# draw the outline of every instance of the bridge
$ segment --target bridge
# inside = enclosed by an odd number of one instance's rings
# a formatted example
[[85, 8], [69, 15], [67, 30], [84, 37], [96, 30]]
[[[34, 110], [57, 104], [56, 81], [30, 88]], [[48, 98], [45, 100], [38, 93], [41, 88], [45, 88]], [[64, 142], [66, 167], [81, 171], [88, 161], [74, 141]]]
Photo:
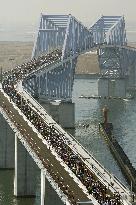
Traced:
[[[100, 83], [104, 85], [108, 75], [108, 79], [115, 73], [114, 79], [120, 80], [122, 76], [125, 80], [131, 76], [131, 70], [135, 71], [135, 49], [127, 47], [124, 17], [118, 16], [103, 16], [89, 29], [71, 15], [47, 15], [41, 14], [39, 25], [32, 54], [32, 58], [30, 61], [2, 74], [2, 81], [0, 87], [0, 105], [1, 113], [12, 129], [14, 133], [12, 137], [7, 135], [6, 138], [1, 137], [2, 144], [5, 144], [1, 148], [2, 157], [0, 159], [0, 164], [1, 168], [15, 168], [14, 191], [14, 196], [34, 196], [36, 193], [36, 180], [37, 170], [40, 170], [41, 182], [41, 205], [48, 204], [79, 204], [83, 202], [94, 204], [101, 204], [105, 203], [110, 204], [131, 204], [131, 191], [121, 183], [116, 177], [111, 175], [73, 136], [65, 132], [61, 126], [57, 124], [42, 106], [38, 103], [37, 98], [43, 98], [49, 101], [54, 100], [58, 100], [71, 102], [75, 68], [78, 56], [88, 51], [93, 51], [96, 47], [98, 50], [98, 56], [101, 67], [102, 77]], [[126, 60], [126, 56], [130, 57], [129, 61], [125, 64]], [[122, 59], [122, 61], [116, 62], [117, 58]], [[134, 86], [134, 83], [130, 85]]]

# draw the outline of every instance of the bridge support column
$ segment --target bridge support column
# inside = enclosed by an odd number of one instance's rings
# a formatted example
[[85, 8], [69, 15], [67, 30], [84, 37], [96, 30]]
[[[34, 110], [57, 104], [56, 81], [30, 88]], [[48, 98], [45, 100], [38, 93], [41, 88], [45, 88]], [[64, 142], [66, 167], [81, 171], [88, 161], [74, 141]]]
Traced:
[[75, 127], [75, 104], [71, 102], [60, 102], [62, 103], [54, 102], [45, 102], [42, 100], [41, 99], [40, 103], [46, 110], [48, 113], [48, 114], [52, 116], [54, 120], [64, 128], [69, 129], [70, 129]]
[[56, 192], [52, 187], [48, 180], [47, 181], [45, 173], [41, 170], [41, 205], [49, 205], [47, 204], [54, 205], [64, 205], [64, 204], [61, 200], [59, 196], [58, 196]]
[[130, 73], [129, 71], [128, 83], [128, 87], [135, 87], [136, 85], [136, 66], [134, 65], [130, 67], [129, 66]]
[[36, 186], [37, 180], [38, 168], [36, 164], [30, 155], [20, 141], [17, 136], [16, 134], [15, 136], [15, 167], [14, 186], [14, 195], [18, 197], [31, 197], [35, 196], [36, 192]]
[[14, 168], [14, 155], [15, 149], [14, 151], [15, 141], [15, 135], [14, 133], [2, 115], [0, 113], [0, 170], [1, 168], [8, 169]]
[[120, 79], [122, 78], [109, 79], [107, 78], [101, 78], [100, 80], [99, 78], [98, 85], [98, 95], [103, 97], [107, 96], [118, 97], [126, 97], [126, 79], [124, 78]]

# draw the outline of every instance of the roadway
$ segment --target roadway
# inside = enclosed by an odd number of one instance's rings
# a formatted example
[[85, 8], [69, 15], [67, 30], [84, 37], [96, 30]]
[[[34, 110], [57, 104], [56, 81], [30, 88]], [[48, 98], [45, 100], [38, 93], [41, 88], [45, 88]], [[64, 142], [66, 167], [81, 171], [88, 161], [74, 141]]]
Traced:
[[79, 201], [88, 200], [88, 196], [83, 191], [73, 179], [56, 158], [47, 147], [43, 142], [28, 124], [15, 108], [12, 103], [10, 103], [8, 99], [4, 96], [4, 95], [0, 90], [0, 105], [4, 110], [8, 116], [9, 118], [17, 128], [21, 134], [22, 135], [38, 157], [42, 162], [45, 168], [50, 173], [53, 178], [59, 185], [63, 192], [65, 193], [65, 188], [68, 186], [71, 191], [71, 193], [69, 197], [71, 200], [71, 195], [75, 197], [73, 201]]
[[[40, 134], [33, 129], [34, 126], [27, 120], [21, 111], [17, 111], [19, 110], [9, 98], [1, 89], [0, 94], [0, 107], [2, 107], [8, 116], [9, 118], [26, 141], [42, 163], [45, 168], [48, 171], [65, 195], [67, 195], [72, 204], [76, 204], [77, 201], [88, 201], [88, 199], [93, 199], [94, 204], [98, 204], [92, 195], [88, 194], [87, 190], [81, 181], [77, 184], [77, 178], [73, 172], [73, 176], [67, 169], [68, 166], [65, 164], [60, 162], [59, 157], [57, 158], [51, 149], [47, 145], [42, 138], [39, 137]], [[86, 167], [89, 171], [90, 175], [94, 175], [95, 180], [100, 180], [102, 184], [108, 186], [111, 182], [111, 176], [93, 157], [89, 155], [83, 147], [78, 144], [75, 139], [66, 134], [66, 139], [70, 139], [69, 140], [71, 144], [69, 146], [80, 158], [86, 165]], [[112, 197], [114, 192], [119, 191], [121, 197], [124, 193], [128, 196], [126, 201], [128, 202], [129, 194], [125, 187], [123, 187], [114, 177], [114, 183], [115, 187], [114, 188], [110, 186], [108, 192]], [[38, 117], [40, 118], [44, 117], [42, 112], [43, 110], [36, 107], [34, 108], [34, 103], [32, 103], [34, 110], [38, 110]], [[18, 91], [21, 91], [21, 96], [22, 98], [25, 91], [21, 88], [22, 84], [18, 86]], [[49, 118], [46, 112], [46, 124], [49, 124]], [[58, 130], [62, 131], [59, 125], [53, 122]], [[31, 100], [26, 101], [31, 102]], [[9, 83], [10, 84], [10, 80]]]

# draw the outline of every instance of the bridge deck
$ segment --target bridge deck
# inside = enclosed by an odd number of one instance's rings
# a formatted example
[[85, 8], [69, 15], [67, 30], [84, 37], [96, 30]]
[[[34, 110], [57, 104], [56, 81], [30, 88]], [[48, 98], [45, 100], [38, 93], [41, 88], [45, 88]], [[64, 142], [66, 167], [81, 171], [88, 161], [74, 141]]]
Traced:
[[[69, 174], [56, 159], [55, 156], [53, 156], [51, 152], [47, 147], [32, 129], [18, 112], [14, 107], [3, 94], [0, 90], [0, 106], [3, 107], [6, 113], [11, 120], [15, 125], [20, 132], [24, 137], [29, 144], [34, 150], [36, 154], [37, 154], [39, 158], [43, 163], [43, 164], [50, 174], [50, 170], [51, 171], [51, 176], [53, 172], [54, 173], [53, 176], [54, 179], [59, 185], [61, 187], [63, 186], [62, 190], [65, 192], [65, 188], [66, 188], [68, 184], [70, 191], [71, 189], [73, 193], [71, 194], [75, 197], [75, 201], [82, 200], [88, 200], [88, 198], [87, 196], [74, 180], [72, 178]], [[61, 179], [62, 178], [64, 179], [61, 181], [57, 179]], [[52, 164], [51, 168], [51, 170], [50, 167], [51, 163]], [[61, 183], [62, 181], [63, 183], [63, 184]], [[40, 149], [37, 148], [39, 147]]]
[[[0, 95], [0, 107], [2, 107], [8, 116], [11, 121], [16, 127], [20, 133], [38, 157], [39, 159], [58, 185], [65, 195], [68, 197], [71, 204], [76, 204], [77, 201], [79, 201], [91, 199], [94, 204], [98, 204], [98, 200], [103, 197], [106, 203], [107, 198], [110, 200], [116, 200], [115, 192], [119, 193], [123, 202], [128, 204], [130, 194], [127, 188], [122, 185], [115, 177], [112, 178], [112, 182], [114, 182], [114, 186], [111, 185], [111, 175], [107, 171], [73, 138], [69, 135], [64, 133], [63, 129], [52, 120], [50, 116], [46, 112], [46, 117], [42, 114], [45, 113], [44, 109], [40, 109], [36, 107], [37, 105], [33, 103], [32, 97], [28, 98], [24, 94], [22, 84], [22, 80], [19, 86], [18, 81], [25, 77], [26, 72], [31, 73], [33, 67], [28, 63], [27, 65], [20, 67], [22, 69], [17, 69], [10, 72], [6, 78], [3, 83], [3, 91], [1, 88]], [[55, 146], [53, 144], [55, 140], [57, 141], [60, 136], [64, 135], [63, 138], [60, 138], [60, 144], [57, 142]], [[98, 192], [90, 190], [92, 188], [92, 184], [94, 184], [94, 190], [99, 184]], [[35, 70], [39, 68], [39, 60], [35, 61]], [[71, 162], [71, 155], [74, 155], [74, 159], [75, 167]], [[58, 146], [62, 146], [60, 149], [60, 153], [57, 149]], [[49, 55], [48, 60], [52, 59], [52, 60], [54, 64], [54, 57], [53, 60]], [[123, 201], [124, 193], [127, 199]], [[57, 131], [57, 135], [54, 134], [53, 130]], [[120, 200], [118, 201], [119, 198], [117, 198], [118, 204], [120, 204]], [[54, 124], [50, 126], [50, 122]], [[48, 145], [52, 142], [51, 146]], [[39, 122], [41, 126], [39, 128]], [[102, 191], [106, 189], [106, 192]], [[68, 142], [69, 139], [70, 145]], [[30, 71], [28, 70], [30, 67]], [[33, 129], [35, 126], [35, 130]]]

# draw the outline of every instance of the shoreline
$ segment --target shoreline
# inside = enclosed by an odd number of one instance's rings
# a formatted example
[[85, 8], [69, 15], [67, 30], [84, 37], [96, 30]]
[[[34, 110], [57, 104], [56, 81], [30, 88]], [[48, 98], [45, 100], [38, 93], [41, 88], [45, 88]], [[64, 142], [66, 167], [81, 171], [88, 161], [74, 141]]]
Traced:
[[123, 174], [133, 191], [136, 193], [136, 185], [135, 181], [136, 177], [136, 169], [135, 169], [130, 161], [130, 160], [125, 152], [116, 139], [112, 132], [113, 128], [113, 127], [112, 123], [108, 123], [108, 124], [107, 128], [104, 128], [104, 123], [99, 123], [99, 131], [101, 135], [103, 135], [104, 138], [106, 143], [110, 150], [113, 156], [117, 162], [122, 171]]
[[[35, 41], [25, 41], [21, 40], [23, 41], [0, 41], [0, 67], [4, 68], [3, 69], [3, 71], [8, 70], [24, 63], [30, 60], [31, 58], [34, 42]], [[100, 71], [98, 59], [97, 54], [87, 52], [87, 53], [80, 55], [79, 55], [76, 66], [75, 71], [75, 79], [98, 79]], [[130, 46], [136, 47], [136, 43], [134, 42], [128, 43], [129, 47]]]
[[98, 79], [100, 77], [100, 73], [91, 73], [87, 74], [89, 73], [85, 74], [86, 73], [82, 74], [79, 73], [75, 74], [75, 79]]

